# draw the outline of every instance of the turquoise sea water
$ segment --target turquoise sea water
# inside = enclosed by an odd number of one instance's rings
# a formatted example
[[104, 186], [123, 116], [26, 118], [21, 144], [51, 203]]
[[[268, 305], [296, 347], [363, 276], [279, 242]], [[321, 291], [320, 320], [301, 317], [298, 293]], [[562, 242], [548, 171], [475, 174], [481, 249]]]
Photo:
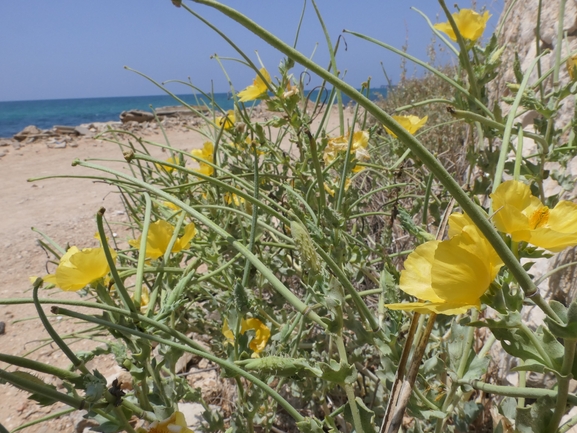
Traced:
[[[150, 106], [156, 108], [179, 105], [178, 101], [167, 95], [155, 95], [153, 96], [119, 97], [26, 101], [0, 101], [0, 137], [11, 137], [29, 125], [34, 125], [41, 129], [49, 129], [56, 125], [76, 126], [82, 124], [95, 122], [118, 121], [120, 112], [133, 109], [150, 110]], [[214, 104], [224, 110], [233, 109], [233, 101], [230, 94], [217, 92], [214, 96]], [[188, 95], [178, 95], [183, 100], [190, 105], [204, 105], [213, 106], [213, 102], [202, 96]], [[373, 97], [386, 96], [386, 89], [379, 89], [373, 93]], [[310, 97], [316, 98], [317, 92], [313, 91]], [[344, 103], [349, 102], [348, 98], [344, 98]]]

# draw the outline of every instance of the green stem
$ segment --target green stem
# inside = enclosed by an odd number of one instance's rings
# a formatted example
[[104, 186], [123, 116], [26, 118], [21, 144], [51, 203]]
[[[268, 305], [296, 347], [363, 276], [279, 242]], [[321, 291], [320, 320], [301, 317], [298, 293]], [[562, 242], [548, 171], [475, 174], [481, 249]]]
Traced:
[[[455, 109], [452, 107], [448, 107], [448, 113], [453, 117], [459, 119], [463, 119], [471, 121], [479, 122], [486, 126], [493, 128], [501, 132], [505, 131], [506, 127], [502, 124], [494, 120], [485, 117], [476, 113], [471, 112], [462, 110]], [[541, 135], [526, 131], [523, 130], [524, 135], [529, 138], [542, 145], [546, 147], [547, 143]], [[521, 133], [521, 130], [518, 132]]]
[[[341, 384], [344, 388], [351, 411], [353, 419], [354, 428], [356, 433], [362, 433], [364, 432], [360, 415], [356, 402], [354, 388], [348, 383]], [[336, 337], [336, 343], [339, 356], [341, 364], [348, 365], [347, 353], [342, 335], [340, 330]], [[343, 311], [340, 311], [341, 316]]]
[[569, 391], [570, 382], [573, 377], [571, 373], [574, 361], [577, 342], [577, 339], [564, 339], [565, 351], [561, 371], [558, 377], [557, 399], [555, 408], [552, 419], [549, 423], [548, 430], [552, 432], [557, 431], [560, 422], [566, 410]]
[[16, 356], [0, 353], [0, 361], [16, 366], [33, 370], [55, 376], [63, 380], [67, 380], [71, 381], [79, 379], [81, 377], [79, 374], [47, 364], [32, 360], [27, 358]]
[[144, 220], [141, 237], [136, 275], [134, 294], [134, 303], [139, 309], [141, 304], [142, 286], [144, 275], [144, 270], [146, 259], [146, 250], [148, 239], [148, 234], [151, 218], [152, 202], [148, 193], [144, 193], [145, 203], [145, 207]]
[[135, 306], [131, 299], [117, 270], [106, 236], [103, 224], [103, 216], [105, 212], [105, 208], [102, 207], [96, 214], [96, 220], [101, 243], [107, 261], [117, 290], [124, 304], [130, 312], [135, 312], [136, 310]]
[[[537, 399], [541, 397], [549, 397], [555, 399], [557, 398], [558, 394], [556, 390], [543, 389], [539, 388], [515, 387], [504, 386], [488, 384], [479, 380], [468, 381], [460, 379], [457, 383], [460, 385], [467, 385], [479, 390], [492, 394], [512, 397], [516, 398]], [[577, 405], [577, 395], [573, 394], [568, 394], [567, 399], [572, 405]]]
[[317, 179], [317, 183], [319, 195], [318, 206], [319, 206], [318, 213], [318, 218], [321, 218], [324, 214], [324, 209], [326, 206], [326, 199], [324, 187], [324, 182], [323, 171], [320, 162], [318, 152], [317, 144], [315, 139], [312, 135], [309, 129], [305, 129], [305, 133], [309, 141], [309, 145], [311, 153], [311, 157], [313, 165]]
[[464, 211], [475, 223], [494, 248], [528, 297], [551, 318], [558, 322], [561, 322], [556, 314], [540, 295], [531, 278], [516, 259], [501, 237], [483, 213], [461, 188], [452, 176], [422, 144], [377, 105], [361, 94], [354, 88], [325, 70], [302, 54], [285, 43], [280, 39], [234, 9], [223, 4], [212, 0], [193, 0], [197, 3], [209, 6], [218, 10], [246, 28], [278, 50], [328, 82], [361, 105], [381, 123], [385, 125], [412, 151], [416, 158], [420, 159], [434, 174], [440, 182], [455, 199]]
[[[510, 140], [512, 135], [513, 125], [517, 115], [517, 111], [520, 105], [525, 90], [527, 86], [533, 70], [540, 58], [540, 56], [532, 61], [523, 78], [514, 101], [508, 114], [502, 141], [500, 153], [495, 173], [492, 192], [494, 193], [500, 184], [501, 182], [505, 164], [508, 155]], [[542, 54], [543, 56], [547, 51]]]
[[26, 391], [32, 394], [38, 394], [54, 400], [59, 401], [75, 408], [75, 409], [82, 410], [86, 405], [86, 400], [81, 399], [64, 394], [48, 386], [27, 380], [21, 376], [8, 372], [0, 368], [0, 378], [12, 384], [17, 387]]
[[75, 368], [79, 369], [83, 374], [88, 374], [89, 372], [84, 363], [84, 362], [79, 359], [62, 339], [52, 326], [42, 308], [39, 301], [38, 294], [38, 290], [42, 282], [42, 279], [37, 279], [33, 286], [33, 301], [40, 319], [44, 327], [52, 339], [58, 346], [73, 364]]

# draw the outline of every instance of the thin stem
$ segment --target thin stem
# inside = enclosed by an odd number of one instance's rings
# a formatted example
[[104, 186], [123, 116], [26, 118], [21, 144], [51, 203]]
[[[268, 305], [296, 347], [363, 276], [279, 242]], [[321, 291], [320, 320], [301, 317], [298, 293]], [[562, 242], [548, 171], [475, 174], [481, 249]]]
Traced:
[[38, 289], [42, 283], [42, 279], [37, 279], [33, 286], [33, 301], [40, 319], [44, 327], [52, 339], [69, 359], [75, 367], [85, 374], [89, 374], [89, 372], [85, 365], [72, 351], [52, 326], [42, 308], [39, 301], [38, 294]]

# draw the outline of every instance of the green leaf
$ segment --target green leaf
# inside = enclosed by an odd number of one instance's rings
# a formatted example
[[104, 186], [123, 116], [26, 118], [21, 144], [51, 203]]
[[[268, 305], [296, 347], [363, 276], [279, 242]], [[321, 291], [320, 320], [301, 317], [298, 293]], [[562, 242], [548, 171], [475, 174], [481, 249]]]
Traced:
[[516, 431], [520, 433], [551, 433], [547, 428], [549, 422], [552, 416], [552, 412], [551, 410], [555, 405], [554, 399], [550, 397], [539, 397], [536, 402], [529, 407], [521, 408], [517, 408], [516, 425]]
[[449, 365], [452, 370], [456, 372], [459, 367], [462, 356], [469, 356], [469, 353], [465, 354], [463, 353], [465, 341], [468, 334], [469, 328], [461, 325], [455, 322], [451, 323], [451, 329], [450, 338], [448, 343], [449, 361]]
[[[355, 400], [360, 417], [363, 430], [366, 433], [375, 433], [375, 422], [374, 424], [375, 413], [366, 407], [363, 401], [358, 397], [356, 397]], [[348, 403], [345, 408], [344, 415], [346, 421], [352, 425], [354, 425], [353, 420], [351, 409]]]
[[319, 420], [315, 418], [306, 417], [301, 421], [296, 423], [299, 430], [304, 433], [324, 433], [323, 429], [322, 424]]
[[327, 381], [341, 384], [346, 383], [354, 383], [357, 378], [357, 372], [354, 366], [342, 363], [339, 363], [331, 359], [330, 364], [324, 363], [319, 363], [318, 365], [322, 371], [322, 379]]
[[486, 356], [481, 358], [475, 357], [468, 367], [466, 372], [464, 376], [463, 375], [463, 380], [469, 381], [479, 379], [486, 374], [491, 359]]

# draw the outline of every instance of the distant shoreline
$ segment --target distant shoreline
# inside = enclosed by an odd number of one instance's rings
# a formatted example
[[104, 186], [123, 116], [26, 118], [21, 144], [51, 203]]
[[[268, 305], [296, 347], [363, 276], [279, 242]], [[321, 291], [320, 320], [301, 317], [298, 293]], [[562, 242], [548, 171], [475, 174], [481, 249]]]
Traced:
[[[0, 102], [0, 137], [9, 138], [22, 131], [25, 127], [33, 125], [43, 130], [52, 129], [55, 125], [74, 126], [96, 123], [118, 121], [120, 113], [133, 109], [151, 111], [151, 106], [156, 109], [169, 106], [175, 106], [180, 103], [169, 95], [149, 95], [151, 96], [61, 99], [30, 101], [6, 101]], [[234, 102], [229, 93], [215, 93], [212, 101], [200, 95], [176, 95], [188, 104], [196, 106], [207, 106], [223, 112], [234, 108]], [[379, 96], [386, 96], [386, 89], [375, 89], [373, 95], [376, 99]], [[316, 99], [318, 91], [309, 91], [311, 99]], [[345, 96], [342, 101], [346, 104], [351, 100]]]

